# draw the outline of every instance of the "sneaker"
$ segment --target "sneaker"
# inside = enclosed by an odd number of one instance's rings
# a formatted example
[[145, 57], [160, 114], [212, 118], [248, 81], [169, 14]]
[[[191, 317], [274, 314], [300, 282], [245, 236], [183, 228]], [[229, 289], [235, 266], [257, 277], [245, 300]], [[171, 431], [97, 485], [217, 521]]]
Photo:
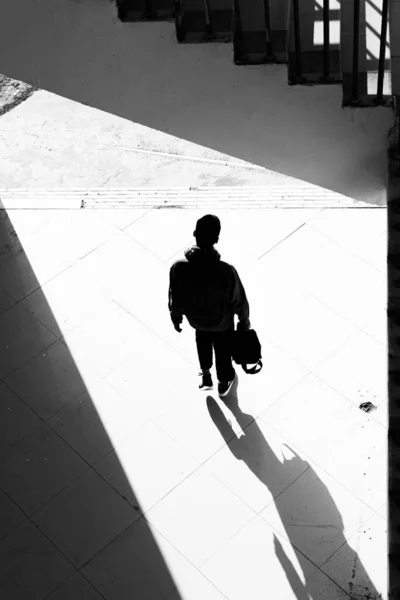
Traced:
[[202, 374], [202, 382], [199, 387], [200, 389], [207, 390], [212, 390], [213, 388], [213, 383], [211, 374], [204, 375]]
[[233, 381], [223, 382], [219, 382], [218, 387], [218, 393], [221, 398], [227, 396], [229, 393], [236, 378], [236, 372]]

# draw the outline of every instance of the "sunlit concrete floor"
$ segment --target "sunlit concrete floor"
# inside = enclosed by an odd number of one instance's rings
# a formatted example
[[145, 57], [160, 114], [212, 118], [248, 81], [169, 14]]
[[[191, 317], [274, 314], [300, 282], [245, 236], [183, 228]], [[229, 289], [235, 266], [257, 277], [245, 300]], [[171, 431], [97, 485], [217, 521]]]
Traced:
[[[219, 249], [223, 259], [236, 265], [249, 299], [252, 324], [261, 339], [264, 369], [251, 377], [237, 365], [238, 383], [223, 403], [215, 392], [200, 392], [194, 332], [185, 320], [182, 334], [172, 329], [167, 306], [169, 266], [193, 240], [192, 233], [201, 210], [28, 210], [2, 211], [0, 412], [0, 596], [6, 600], [99, 600], [216, 600], [227, 599], [327, 600], [387, 598], [386, 573], [387, 402], [386, 383], [386, 209], [219, 210], [222, 226]], [[368, 414], [358, 407], [369, 400], [377, 408]]]

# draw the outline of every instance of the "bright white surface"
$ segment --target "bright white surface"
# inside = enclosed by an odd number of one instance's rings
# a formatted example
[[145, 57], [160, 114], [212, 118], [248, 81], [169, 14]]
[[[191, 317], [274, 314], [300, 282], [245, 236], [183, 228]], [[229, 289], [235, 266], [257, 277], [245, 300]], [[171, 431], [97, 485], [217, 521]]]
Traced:
[[[173, 330], [167, 310], [168, 268], [191, 238], [198, 214], [190, 211], [127, 212], [124, 218], [113, 212], [80, 212], [67, 222], [72, 237], [63, 234], [59, 215], [54, 217], [54, 227], [61, 234], [50, 236], [54, 211], [30, 219], [28, 213], [15, 213], [27, 248], [42, 247], [42, 256], [33, 253], [33, 261], [40, 274], [51, 238], [52, 256], [66, 256], [54, 278], [37, 291], [39, 283], [21, 286], [10, 266], [18, 250], [12, 250], [2, 283], [6, 295], [17, 293], [20, 305], [6, 304], [0, 326], [26, 315], [35, 347], [31, 347], [25, 331], [15, 340], [9, 366], [18, 370], [5, 381], [45, 422], [35, 429], [30, 415], [11, 402], [17, 418], [8, 420], [12, 450], [0, 455], [0, 471], [10, 497], [27, 509], [76, 566], [85, 563], [83, 574], [106, 598], [115, 599], [147, 589], [153, 597], [179, 600], [260, 598], [272, 593], [277, 600], [293, 600], [306, 592], [321, 600], [345, 600], [345, 591], [366, 585], [386, 594], [385, 486], [386, 482], [386, 367], [379, 313], [385, 311], [385, 261], [379, 241], [385, 234], [385, 209], [343, 211], [232, 211], [221, 215], [222, 226], [220, 250], [223, 258], [237, 265], [250, 302], [252, 324], [260, 335], [265, 367], [259, 376], [246, 376], [238, 366], [237, 400], [219, 401], [216, 392], [200, 393], [194, 333], [185, 321], [181, 335]], [[377, 293], [367, 312], [356, 312], [354, 278], [361, 289], [371, 276]], [[143, 569], [132, 569], [132, 561], [155, 561], [160, 550], [166, 565], [150, 589]], [[46, 483], [41, 458], [51, 450], [55, 456], [58, 476]], [[379, 408], [367, 415], [357, 407], [368, 399]], [[151, 524], [150, 530], [133, 510], [137, 504]], [[28, 454], [38, 457], [30, 473], [24, 458]], [[18, 344], [25, 343], [24, 366], [19, 363]], [[110, 518], [119, 505], [125, 507], [118, 518]], [[82, 541], [76, 542], [76, 527], [82, 529]], [[19, 472], [15, 474], [12, 456], [17, 456]], [[356, 561], [355, 576], [345, 570]], [[29, 390], [36, 387], [40, 393], [34, 398]], [[98, 502], [92, 515], [90, 502]], [[38, 493], [37, 480], [45, 482]], [[112, 520], [102, 526], [105, 514]], [[10, 530], [12, 544], [17, 530]]]

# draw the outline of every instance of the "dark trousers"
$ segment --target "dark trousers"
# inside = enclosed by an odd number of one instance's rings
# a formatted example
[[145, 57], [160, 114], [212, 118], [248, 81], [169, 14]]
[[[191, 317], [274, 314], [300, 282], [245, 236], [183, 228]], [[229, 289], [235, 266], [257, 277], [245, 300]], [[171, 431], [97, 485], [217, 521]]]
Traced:
[[213, 332], [196, 330], [196, 342], [199, 360], [201, 369], [211, 369], [213, 362], [213, 350], [214, 348], [217, 376], [219, 381], [223, 382], [234, 380], [235, 372], [232, 363], [232, 342], [234, 327], [232, 327], [227, 330], [222, 332]]

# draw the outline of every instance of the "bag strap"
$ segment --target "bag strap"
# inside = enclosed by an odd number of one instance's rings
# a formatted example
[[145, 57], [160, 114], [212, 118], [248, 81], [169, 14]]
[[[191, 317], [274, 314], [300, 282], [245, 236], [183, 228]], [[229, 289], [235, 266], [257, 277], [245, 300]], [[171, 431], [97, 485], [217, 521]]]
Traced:
[[263, 367], [263, 364], [261, 358], [257, 363], [257, 364], [250, 368], [248, 368], [246, 364], [242, 364], [242, 367], [244, 371], [248, 374], [256, 374], [260, 372]]

